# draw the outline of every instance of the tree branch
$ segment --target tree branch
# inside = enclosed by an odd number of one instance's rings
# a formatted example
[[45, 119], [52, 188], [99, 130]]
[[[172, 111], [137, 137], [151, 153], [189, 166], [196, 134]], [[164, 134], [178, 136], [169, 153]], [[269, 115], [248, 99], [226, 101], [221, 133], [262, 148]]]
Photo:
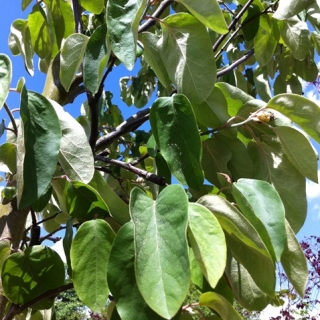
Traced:
[[4, 108], [8, 115], [11, 121], [13, 129], [13, 131], [17, 137], [18, 131], [17, 126], [15, 120], [11, 111], [9, 107], [5, 101], [4, 103]]
[[135, 167], [130, 163], [125, 163], [121, 161], [113, 159], [106, 158], [101, 156], [95, 156], [95, 160], [97, 160], [123, 168], [138, 175], [138, 176], [142, 177], [146, 180], [158, 185], [162, 186], [166, 186], [168, 184], [165, 182], [165, 178], [157, 175]]
[[152, 18], [160, 18], [160, 17], [167, 7], [171, 5], [174, 1], [175, 0], [164, 0], [166, 1], [162, 1], [157, 9], [151, 17], [144, 23], [139, 27], [138, 32], [139, 33], [143, 32], [147, 30], [151, 27], [156, 23], [156, 20]]
[[254, 53], [254, 49], [252, 49], [249, 51], [243, 56], [227, 67], [217, 72], [217, 78], [221, 77], [229, 72], [230, 72], [234, 69], [239, 65], [249, 59]]
[[121, 136], [132, 131], [133, 131], [140, 126], [146, 121], [149, 119], [150, 108], [148, 108], [138, 112], [116, 127], [114, 131], [104, 136], [99, 139], [98, 140], [96, 144], [96, 151], [99, 151], [104, 149], [114, 142], [117, 139]]

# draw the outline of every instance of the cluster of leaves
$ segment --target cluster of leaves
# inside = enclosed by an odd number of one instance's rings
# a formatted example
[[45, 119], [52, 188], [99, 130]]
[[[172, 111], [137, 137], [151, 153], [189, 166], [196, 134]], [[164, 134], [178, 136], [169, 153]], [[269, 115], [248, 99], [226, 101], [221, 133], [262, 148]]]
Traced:
[[[288, 278], [299, 295], [303, 296], [308, 274], [307, 263], [295, 235], [303, 225], [306, 215], [305, 178], [317, 182], [317, 155], [309, 140], [309, 136], [320, 143], [320, 107], [302, 96], [300, 80], [314, 81], [318, 73], [313, 53], [320, 48], [316, 17], [320, 9], [315, 1], [275, 1], [253, 0], [226, 1], [220, 4], [215, 0], [140, 1], [120, 0], [73, 1], [45, 0], [34, 4], [27, 20], [18, 19], [12, 23], [9, 44], [12, 53], [21, 55], [30, 74], [34, 73], [33, 56], [38, 55], [40, 69], [48, 75], [42, 94], [28, 90], [22, 78], [14, 89], [21, 94], [20, 119], [15, 119], [6, 101], [11, 81], [11, 61], [6, 55], [0, 55], [1, 85], [0, 105], [4, 106], [12, 122], [7, 131], [7, 141], [0, 146], [1, 169], [7, 174], [8, 185], [4, 190], [1, 212], [8, 217], [9, 234], [2, 233], [1, 266], [2, 292], [0, 310], [8, 320], [28, 309], [39, 310], [52, 308], [56, 294], [73, 286], [80, 300], [94, 312], [102, 311], [110, 319], [190, 319], [189, 306], [182, 306], [192, 282], [202, 293], [195, 305], [211, 307], [216, 317], [224, 319], [241, 319], [233, 307], [234, 299], [249, 310], [261, 310], [276, 299], [276, 262], [281, 263]], [[131, 71], [139, 55], [142, 64], [138, 76], [121, 80], [122, 100], [139, 108], [144, 107], [157, 86], [158, 97], [151, 105], [124, 121], [121, 109], [112, 103], [112, 93], [104, 90], [104, 82], [115, 66], [121, 63]], [[66, 229], [63, 243], [72, 284], [64, 285], [64, 265], [56, 252], [40, 244], [60, 229]], [[18, 231], [17, 224], [9, 218], [30, 210], [31, 220], [30, 236], [25, 232], [20, 245], [10, 242]], [[81, 116], [76, 120], [62, 108], [82, 93], [86, 94]], [[151, 131], [137, 130], [149, 119]], [[23, 11], [31, 4], [32, 0], [22, 0]], [[41, 222], [49, 235], [40, 237]], [[115, 301], [107, 303], [111, 291]], [[308, 23], [314, 26], [315, 31], [310, 32]], [[177, 183], [171, 184], [172, 176]]]

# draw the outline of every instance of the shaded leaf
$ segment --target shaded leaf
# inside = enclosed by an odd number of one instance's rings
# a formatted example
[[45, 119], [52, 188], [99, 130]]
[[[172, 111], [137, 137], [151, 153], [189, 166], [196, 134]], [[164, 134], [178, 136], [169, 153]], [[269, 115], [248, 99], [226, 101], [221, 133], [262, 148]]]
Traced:
[[[17, 304], [22, 305], [40, 296], [49, 290], [57, 288], [64, 284], [64, 280], [65, 272], [63, 263], [58, 254], [50, 248], [41, 246], [35, 246], [28, 248], [23, 252], [18, 252], [11, 255], [7, 258], [3, 265], [1, 278], [4, 291], [9, 300]], [[45, 299], [33, 306], [34, 309], [47, 309], [51, 307], [54, 301], [53, 299]]]
[[[215, 288], [224, 271], [226, 263], [226, 245], [223, 231], [218, 221], [212, 213], [208, 209], [197, 203], [189, 203], [188, 216], [189, 214], [189, 225], [188, 234], [195, 257], [199, 264], [204, 275], [212, 288]], [[207, 246], [209, 242], [211, 246]]]
[[[53, 204], [52, 203], [48, 203], [45, 207], [42, 212], [42, 215], [43, 219], [49, 219], [45, 221], [44, 220], [43, 225], [44, 229], [49, 233], [50, 233], [56, 230], [60, 227], [60, 223], [57, 223], [53, 217], [54, 216], [61, 210]], [[51, 192], [53, 191], [51, 190], [50, 190]]]
[[159, 98], [155, 101], [151, 109], [150, 116], [150, 121], [153, 134], [157, 144], [173, 175], [182, 183], [196, 189], [200, 188], [203, 182], [203, 174], [200, 163], [201, 151], [201, 142], [193, 111], [190, 103], [186, 97], [180, 94], [171, 97]]
[[0, 145], [0, 171], [5, 172], [9, 172], [13, 174], [16, 172], [16, 145], [12, 143], [7, 142]]
[[4, 54], [0, 54], [0, 109], [1, 109], [8, 95], [9, 91], [10, 84], [12, 76], [12, 67], [10, 58], [6, 55]]
[[35, 92], [29, 91], [24, 87], [21, 94], [21, 101], [20, 110], [21, 120], [17, 144], [17, 176], [18, 198], [18, 204], [19, 208], [23, 208], [33, 203], [47, 190], [56, 169], [61, 136], [61, 129], [57, 115], [51, 103], [43, 96]]
[[158, 45], [163, 63], [172, 81], [177, 87], [178, 92], [186, 95], [192, 103], [200, 103], [208, 97], [216, 80], [216, 65], [212, 49], [211, 41], [204, 25], [191, 15], [186, 13], [180, 13], [171, 15], [164, 19], [161, 25], [162, 29], [162, 37], [158, 40]]
[[107, 15], [106, 20], [108, 32], [108, 43], [110, 43], [112, 51], [126, 67], [127, 69], [132, 70], [136, 59], [136, 48], [139, 23], [147, 2], [146, 0], [139, 0], [135, 1], [125, 0], [109, 0], [107, 3]]
[[69, 276], [72, 277], [71, 257], [70, 255], [71, 247], [73, 239], [73, 218], [69, 218], [66, 224], [65, 234], [63, 240], [63, 247], [66, 259], [67, 267], [67, 271]]
[[87, 184], [92, 179], [94, 172], [94, 162], [91, 148], [89, 144], [85, 133], [81, 125], [55, 101], [51, 100], [50, 101], [54, 108], [59, 120], [62, 132], [62, 136], [59, 151], [58, 160], [68, 178], [72, 180], [80, 181]]
[[105, 306], [109, 292], [107, 281], [107, 264], [115, 235], [108, 223], [100, 219], [84, 222], [78, 230], [72, 242], [70, 257], [71, 255], [72, 276], [75, 290], [81, 301], [94, 311], [100, 311]]
[[71, 34], [66, 40], [63, 45], [61, 49], [60, 68], [59, 72], [59, 76], [61, 83], [67, 92], [68, 92], [73, 80], [75, 74], [78, 70], [82, 62], [86, 47], [87, 43], [89, 39], [87, 36], [80, 34]]
[[169, 319], [173, 317], [178, 311], [187, 294], [190, 281], [190, 274], [188, 252], [188, 248], [186, 238], [186, 232], [188, 216], [188, 204], [186, 195], [182, 187], [178, 185], [170, 185], [163, 190], [156, 201], [151, 200], [141, 189], [136, 187], [131, 191], [130, 206], [130, 212], [134, 225], [135, 257], [135, 271], [138, 287], [144, 299], [151, 308], [164, 318]]
[[95, 14], [99, 14], [103, 11], [105, 2], [104, 0], [79, 0], [80, 5], [86, 10], [87, 10]]

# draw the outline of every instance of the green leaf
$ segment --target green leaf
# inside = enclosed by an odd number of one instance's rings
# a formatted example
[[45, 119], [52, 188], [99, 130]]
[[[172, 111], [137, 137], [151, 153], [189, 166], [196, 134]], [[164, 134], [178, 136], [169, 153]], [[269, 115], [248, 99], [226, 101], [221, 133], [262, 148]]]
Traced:
[[219, 180], [218, 175], [221, 173], [225, 174], [229, 176], [231, 175], [227, 165], [232, 156], [231, 150], [224, 142], [220, 140], [215, 137], [207, 139], [203, 143], [202, 166], [205, 174], [205, 178], [210, 182], [215, 185], [221, 188], [221, 184]]
[[68, 186], [64, 193], [66, 198], [66, 202], [67, 212], [73, 217], [79, 219], [83, 219], [87, 220], [92, 219], [95, 217], [103, 218], [109, 215], [107, 206], [97, 191], [90, 186], [78, 181], [73, 181], [72, 183], [68, 184]]
[[155, 101], [151, 109], [150, 116], [150, 121], [153, 134], [157, 144], [172, 173], [180, 182], [189, 186], [195, 189], [199, 189], [203, 182], [203, 174], [200, 163], [201, 153], [201, 142], [194, 114], [190, 103], [184, 95], [178, 94], [171, 97], [159, 98]]
[[3, 144], [0, 147], [0, 171], [3, 172], [9, 172], [13, 174], [16, 172], [16, 145], [8, 142]]
[[[207, 195], [200, 198], [197, 202], [201, 204], [207, 208], [215, 215], [225, 232], [227, 242], [227, 246], [231, 249], [233, 254], [237, 261], [241, 263], [248, 271], [259, 288], [264, 292], [270, 295], [274, 295], [275, 281], [275, 270], [274, 263], [269, 253], [260, 236], [250, 222], [246, 219], [244, 215], [240, 212], [232, 205], [228, 201], [221, 197], [216, 195]], [[268, 279], [267, 283], [264, 279]]]
[[259, 233], [270, 253], [278, 262], [286, 245], [285, 218], [285, 210], [280, 197], [276, 190], [268, 183], [264, 181], [249, 179], [241, 179], [232, 185], [233, 195], [238, 205], [242, 212]]
[[222, 319], [225, 320], [230, 320], [228, 319], [237, 320], [241, 320], [242, 318], [236, 311], [233, 307], [231, 303], [226, 299], [217, 293], [213, 292], [206, 292], [200, 296], [199, 303], [201, 305], [209, 307], [219, 314]]
[[286, 81], [282, 78], [280, 74], [279, 74], [276, 79], [274, 83], [274, 95], [277, 95], [283, 93], [292, 93], [300, 95], [302, 95], [302, 87], [301, 82], [300, 82], [298, 77], [294, 75], [290, 76], [292, 77]]
[[18, 204], [19, 208], [23, 208], [33, 203], [47, 190], [56, 169], [61, 137], [61, 129], [57, 115], [51, 103], [43, 96], [35, 92], [29, 91], [24, 87], [21, 94], [21, 101], [20, 110], [21, 120], [17, 144], [17, 176], [18, 198]]
[[109, 0], [107, 3], [107, 13], [106, 20], [108, 32], [108, 43], [110, 43], [112, 51], [125, 66], [127, 69], [132, 70], [136, 59], [136, 49], [138, 33], [138, 29], [141, 17], [146, 6], [147, 0], [141, 0], [133, 1], [127, 0]]
[[301, 21], [298, 17], [293, 17], [287, 20], [279, 22], [280, 33], [282, 38], [285, 43], [290, 49], [295, 59], [300, 60], [304, 59], [309, 51], [310, 47], [309, 30], [306, 22]]
[[72, 277], [71, 257], [70, 256], [71, 247], [73, 239], [73, 218], [69, 218], [66, 224], [66, 226], [65, 235], [63, 239], [63, 247], [66, 259], [67, 267], [67, 271], [69, 276]]
[[[59, 228], [60, 227], [60, 223], [57, 223], [53, 217], [54, 216], [56, 216], [59, 211], [60, 213], [60, 209], [58, 207], [51, 203], [48, 203], [45, 207], [42, 212], [42, 215], [43, 219], [49, 219], [45, 221], [44, 220], [43, 225], [44, 229], [49, 233], [53, 232]], [[51, 190], [50, 190], [51, 192], [53, 191]]]
[[52, 187], [50, 183], [48, 187], [48, 188], [36, 201], [31, 204], [32, 209], [36, 212], [41, 212], [45, 207], [48, 203], [51, 197], [52, 193]]
[[[2, 281], [3, 289], [7, 298], [15, 304], [23, 305], [32, 300], [40, 296], [49, 290], [57, 288], [63, 285], [64, 283], [65, 272], [63, 263], [58, 254], [50, 248], [41, 246], [34, 246], [29, 248], [28, 248], [23, 252], [17, 252], [9, 256], [5, 261], [2, 268], [2, 273], [1, 277]], [[36, 305], [31, 306], [35, 309], [47, 309], [51, 307], [53, 303], [54, 299], [46, 299]]]
[[61, 50], [60, 66], [59, 75], [60, 81], [64, 88], [68, 92], [72, 83], [75, 74], [78, 70], [81, 64], [89, 38], [82, 34], [72, 34], [67, 38], [62, 47]]
[[[188, 212], [189, 216], [189, 225], [188, 234], [195, 257], [199, 264], [204, 275], [212, 288], [215, 288], [224, 271], [226, 263], [226, 245], [223, 231], [218, 221], [212, 213], [208, 209], [197, 203], [189, 203], [189, 208]], [[211, 246], [207, 246], [209, 242]]]
[[0, 54], [0, 110], [5, 102], [9, 92], [10, 83], [12, 78], [12, 67], [10, 58], [6, 55], [4, 54]]
[[291, 94], [280, 94], [271, 99], [268, 104], [268, 108], [274, 109], [280, 112], [286, 116], [294, 122], [320, 144], [320, 107], [314, 102], [306, 98], [299, 95]]
[[299, 77], [308, 82], [313, 82], [317, 79], [318, 73], [318, 67], [314, 59], [313, 55], [309, 52], [308, 53], [305, 58], [306, 59], [300, 60], [295, 60], [293, 66], [293, 72]]
[[108, 62], [111, 51], [107, 48], [106, 41], [106, 37], [107, 31], [106, 24], [102, 24], [102, 25], [95, 29], [88, 42], [86, 48], [85, 52], [83, 72], [84, 80], [85, 87], [93, 94], [97, 93], [106, 67]]
[[135, 257], [135, 270], [138, 287], [144, 299], [153, 310], [166, 319], [172, 318], [178, 311], [186, 296], [190, 282], [190, 271], [186, 235], [186, 231], [188, 219], [188, 206], [187, 197], [183, 189], [180, 185], [170, 185], [163, 190], [156, 201], [151, 200], [141, 189], [136, 187], [131, 191], [130, 206], [130, 212], [134, 225]]
[[263, 310], [270, 302], [271, 298], [261, 291], [252, 278], [249, 272], [229, 254], [228, 256], [226, 272], [230, 286], [231, 284], [232, 291], [237, 301], [246, 309], [251, 311], [256, 310]]
[[80, 181], [87, 184], [92, 179], [94, 172], [94, 161], [91, 148], [89, 144], [85, 133], [81, 125], [55, 101], [49, 100], [54, 108], [59, 120], [62, 132], [62, 136], [59, 151], [58, 160], [68, 178], [73, 181]]
[[273, 15], [274, 19], [284, 20], [290, 18], [299, 13], [305, 9], [310, 5], [312, 4], [313, 0], [289, 0], [291, 1], [285, 0], [280, 0], [279, 3], [278, 7], [276, 11]]
[[122, 227], [118, 232], [114, 240], [108, 262], [107, 271], [107, 276], [108, 284], [114, 298], [117, 303], [117, 310], [121, 318], [121, 319], [132, 320], [150, 320], [148, 319], [157, 320], [164, 319], [150, 309], [144, 300], [137, 286], [135, 275], [134, 261], [135, 257], [133, 224], [130, 222], [122, 226]]
[[260, 22], [261, 9], [260, 6], [253, 3], [247, 9], [244, 13], [244, 14], [241, 20], [243, 34], [246, 41], [250, 41], [254, 39], [257, 34], [259, 28]]
[[308, 279], [308, 268], [305, 256], [297, 239], [295, 235], [288, 222], [286, 221], [287, 245], [282, 255], [281, 260], [282, 265], [285, 271], [288, 278], [297, 292], [301, 297], [304, 297], [307, 283]]
[[186, 95], [192, 103], [201, 103], [209, 96], [216, 80], [216, 66], [210, 38], [204, 25], [191, 15], [186, 13], [179, 13], [171, 15], [164, 19], [161, 24], [162, 30], [162, 36], [158, 42], [158, 46], [162, 61], [172, 81], [177, 87], [178, 92]]
[[28, 16], [28, 24], [30, 32], [32, 46], [35, 52], [39, 57], [43, 59], [47, 57], [51, 53], [52, 49], [52, 44], [51, 37], [47, 22], [45, 13], [43, 9], [38, 3], [33, 6], [32, 12]]
[[254, 80], [257, 93], [261, 99], [261, 100], [266, 101], [266, 102], [270, 100], [272, 96], [270, 87], [269, 78], [268, 76], [266, 67], [262, 68], [263, 67], [259, 67], [254, 70], [253, 76], [254, 74]]
[[155, 34], [148, 32], [144, 32], [139, 35], [139, 40], [143, 43], [144, 47], [144, 57], [146, 62], [150, 65], [157, 76], [159, 81], [161, 82], [164, 87], [169, 87], [171, 83], [169, 76], [165, 67], [163, 63], [162, 62], [160, 53], [158, 49], [157, 43], [159, 39]]
[[103, 11], [105, 2], [104, 0], [80, 0], [79, 2], [80, 4], [84, 9], [89, 11], [95, 14], [99, 14]]
[[[12, 23], [10, 31], [11, 31], [9, 38], [9, 46], [11, 50], [14, 55], [21, 54], [23, 58], [27, 72], [32, 76], [34, 75], [33, 55], [34, 53], [32, 46], [30, 32], [27, 20], [17, 19]], [[11, 41], [11, 46], [10, 44]]]
[[94, 311], [100, 311], [105, 306], [109, 292], [107, 281], [107, 264], [115, 235], [108, 223], [100, 219], [84, 222], [78, 230], [73, 240], [71, 247], [71, 260], [73, 281], [75, 290], [81, 301]]
[[89, 184], [92, 187], [97, 191], [106, 204], [109, 210], [111, 215], [116, 221], [122, 225], [129, 221], [130, 221], [129, 208], [127, 204], [121, 199], [109, 185], [100, 173], [99, 171], [95, 171], [94, 175], [92, 179]]
[[277, 41], [274, 36], [273, 32], [273, 28], [274, 20], [267, 15], [260, 15], [260, 19], [259, 28], [257, 34], [254, 39], [255, 56], [258, 62], [260, 67], [266, 66], [272, 58], [274, 54], [277, 45]]
[[307, 137], [296, 129], [292, 127], [280, 126], [278, 127], [274, 127], [273, 129], [276, 133], [281, 143], [283, 149], [288, 158], [298, 171], [306, 177], [318, 184], [318, 170], [317, 155], [315, 151]]
[[33, 0], [22, 0], [21, 7], [21, 8], [23, 12], [29, 5], [32, 1]]
[[214, 0], [206, 0], [201, 2], [190, 0], [176, 0], [185, 6], [188, 10], [194, 16], [207, 27], [215, 31], [220, 34], [226, 34], [228, 31], [228, 27], [224, 18], [224, 16], [220, 8], [218, 1]]
[[306, 217], [307, 205], [305, 187], [306, 183], [305, 178], [292, 164], [284, 153], [280, 143], [273, 139], [268, 140], [264, 137], [265, 143], [258, 144], [254, 142], [249, 143], [248, 150], [251, 155], [256, 179], [267, 181], [273, 185], [279, 194], [283, 203], [285, 208], [286, 218], [290, 224], [294, 232], [298, 232], [304, 223]]

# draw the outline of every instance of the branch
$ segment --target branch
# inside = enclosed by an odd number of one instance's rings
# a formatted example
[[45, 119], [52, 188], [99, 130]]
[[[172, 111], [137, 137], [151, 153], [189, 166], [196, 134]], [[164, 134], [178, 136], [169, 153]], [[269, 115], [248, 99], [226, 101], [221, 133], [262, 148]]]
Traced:
[[8, 313], [4, 319], [5, 320], [11, 320], [15, 317], [14, 316], [20, 313], [24, 310], [30, 307], [36, 303], [44, 299], [58, 294], [62, 292], [74, 288], [73, 283], [69, 283], [61, 287], [54, 289], [48, 291], [25, 304], [21, 306], [14, 304], [12, 304], [12, 306]]
[[243, 56], [237, 60], [229, 66], [217, 72], [217, 78], [221, 77], [229, 72], [230, 72], [234, 69], [239, 65], [249, 59], [254, 53], [254, 49], [252, 49], [249, 51]]
[[[228, 27], [229, 32], [234, 28], [236, 24], [241, 18], [250, 5], [255, 1], [253, 0], [249, 0], [243, 7], [235, 17], [232, 21]], [[213, 51], [215, 52], [228, 35], [228, 32], [227, 34], [221, 35], [213, 46]]]
[[11, 111], [9, 107], [5, 101], [4, 103], [4, 108], [8, 115], [11, 121], [13, 129], [13, 131], [17, 137], [18, 131], [17, 126], [15, 120]]
[[104, 149], [114, 142], [117, 139], [121, 136], [132, 131], [133, 131], [140, 126], [146, 121], [149, 119], [150, 108], [148, 108], [138, 112], [116, 127], [114, 131], [98, 139], [97, 143], [96, 144], [96, 151], [99, 151]]
[[79, 5], [78, 0], [72, 0], [74, 16], [75, 24], [75, 33], [82, 33], [81, 22], [81, 9]]
[[174, 1], [175, 0], [164, 0], [166, 1], [162, 1], [157, 9], [151, 17], [144, 23], [139, 27], [138, 32], [139, 33], [143, 32], [147, 30], [153, 26], [156, 22], [157, 21], [153, 18], [160, 18], [160, 17], [167, 7], [171, 5]]
[[166, 186], [168, 184], [165, 182], [165, 178], [157, 175], [135, 167], [130, 163], [125, 163], [121, 161], [113, 159], [105, 158], [101, 156], [95, 156], [95, 160], [97, 160], [123, 168], [134, 173], [139, 176], [143, 177], [146, 180], [158, 185], [162, 186]]

